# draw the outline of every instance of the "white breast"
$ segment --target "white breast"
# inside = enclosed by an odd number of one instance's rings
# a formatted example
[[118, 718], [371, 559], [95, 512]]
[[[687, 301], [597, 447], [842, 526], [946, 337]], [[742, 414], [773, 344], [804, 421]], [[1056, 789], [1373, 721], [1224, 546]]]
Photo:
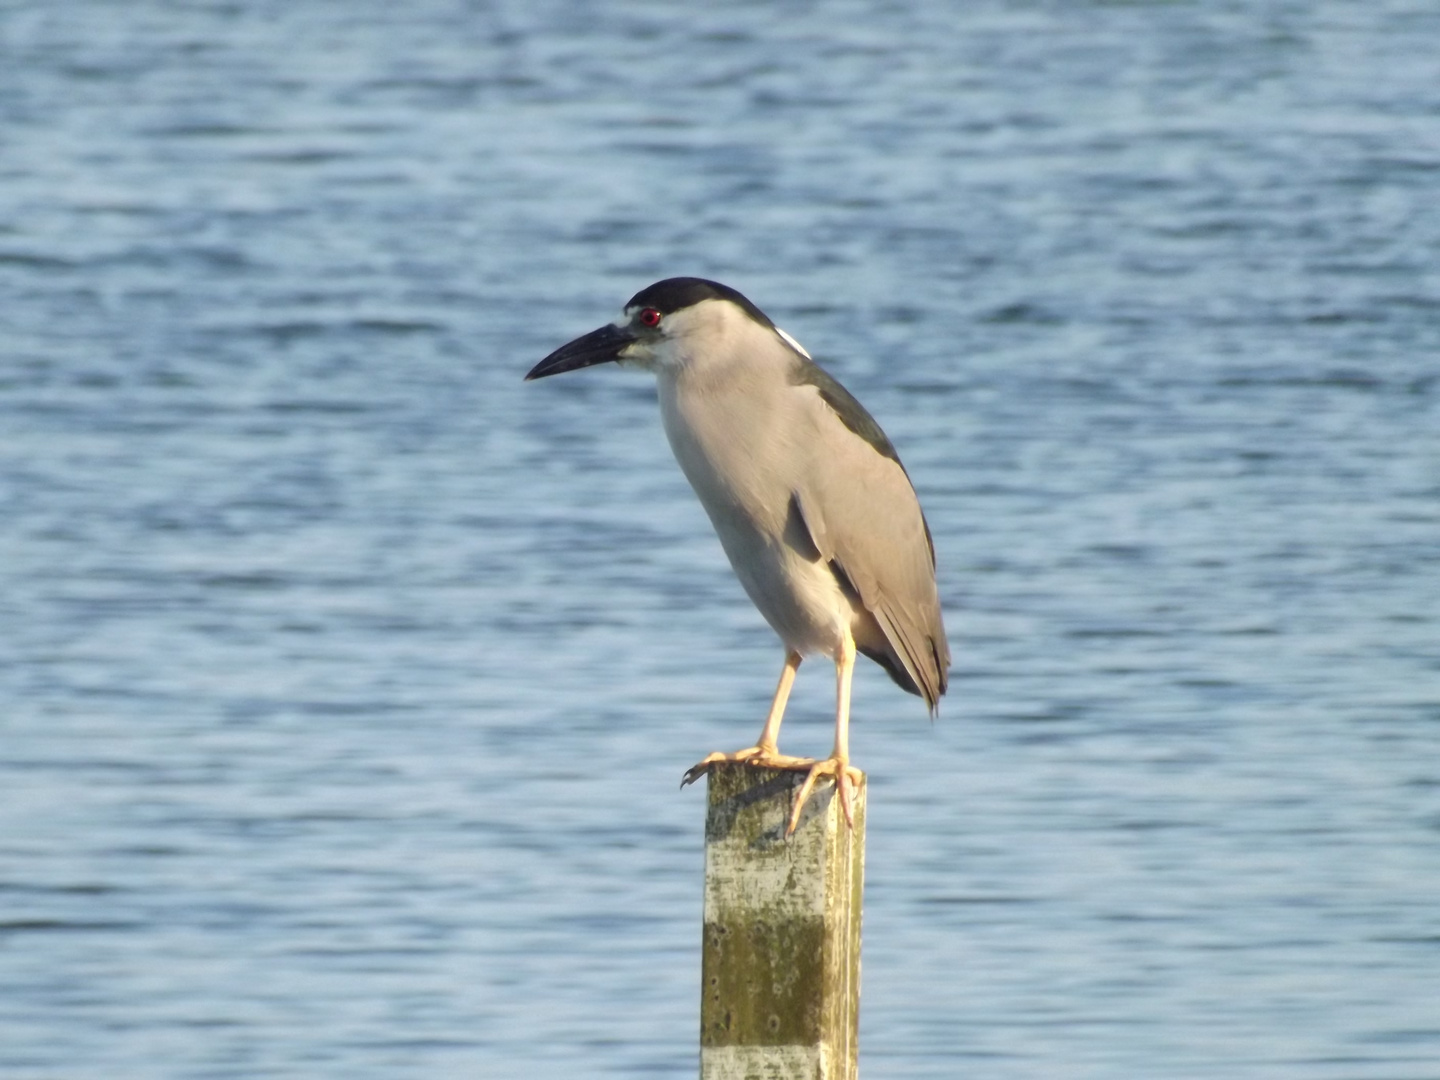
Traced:
[[[710, 518], [734, 571], [754, 604], [787, 646], [805, 654], [819, 652], [833, 657], [855, 613], [824, 561], [811, 561], [783, 540], [792, 497], [807, 448], [796, 443], [795, 425], [780, 422], [783, 395], [812, 393], [811, 388], [792, 386], [781, 372], [742, 370], [725, 379], [692, 378], [684, 371], [657, 371], [664, 429], [680, 466]], [[755, 386], [757, 380], [770, 380], [769, 385]]]

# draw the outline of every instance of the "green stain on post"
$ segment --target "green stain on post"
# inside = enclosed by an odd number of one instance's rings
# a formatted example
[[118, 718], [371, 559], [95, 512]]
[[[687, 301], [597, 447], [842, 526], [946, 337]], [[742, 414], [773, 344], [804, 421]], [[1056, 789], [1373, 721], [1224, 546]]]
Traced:
[[701, 1014], [702, 1046], [814, 1044], [822, 1037], [821, 995], [815, 992], [823, 980], [824, 925], [820, 919], [791, 919], [770, 923], [763, 920], [706, 923], [702, 970], [705, 974]]

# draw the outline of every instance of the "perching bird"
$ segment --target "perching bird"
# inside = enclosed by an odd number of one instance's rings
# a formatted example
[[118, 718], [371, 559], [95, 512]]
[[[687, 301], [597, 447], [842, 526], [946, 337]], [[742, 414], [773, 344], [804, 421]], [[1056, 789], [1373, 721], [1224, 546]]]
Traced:
[[[659, 281], [633, 296], [617, 320], [560, 347], [525, 375], [532, 380], [610, 361], [651, 371], [657, 378], [664, 429], [680, 466], [699, 498], [745, 591], [785, 645], [784, 667], [758, 743], [732, 754], [713, 753], [686, 772], [682, 785], [699, 778], [716, 761], [808, 772], [786, 830], [792, 833], [817, 778], [834, 778], [847, 820], [853, 824], [850, 789], [862, 775], [849, 764], [848, 729], [852, 672], [857, 650], [880, 664], [901, 688], [923, 697], [932, 715], [946, 689], [950, 658], [936, 586], [933, 541], [913, 488], [893, 446], [871, 415], [795, 341], [738, 291], [713, 281], [684, 277]], [[792, 682], [803, 657], [818, 652], [833, 659], [838, 675], [833, 754], [823, 761], [782, 755], [777, 738]]]

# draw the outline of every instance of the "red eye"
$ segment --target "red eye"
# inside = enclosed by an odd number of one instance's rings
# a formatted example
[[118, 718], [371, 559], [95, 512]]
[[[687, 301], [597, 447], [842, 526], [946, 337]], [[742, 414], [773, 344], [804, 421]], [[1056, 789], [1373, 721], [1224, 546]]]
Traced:
[[660, 324], [662, 317], [661, 313], [657, 309], [651, 308], [645, 308], [639, 314], [638, 319], [644, 326], [652, 328], [656, 327]]

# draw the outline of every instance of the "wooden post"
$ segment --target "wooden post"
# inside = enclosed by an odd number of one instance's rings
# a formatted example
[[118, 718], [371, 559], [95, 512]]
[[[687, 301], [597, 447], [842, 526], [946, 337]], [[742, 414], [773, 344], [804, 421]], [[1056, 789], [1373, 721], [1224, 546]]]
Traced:
[[722, 763], [709, 769], [702, 969], [701, 1080], [856, 1080], [866, 787], [862, 781], [854, 795], [854, 830], [846, 825], [833, 784], [822, 782], [809, 800], [794, 836], [787, 840], [783, 832], [803, 774]]

